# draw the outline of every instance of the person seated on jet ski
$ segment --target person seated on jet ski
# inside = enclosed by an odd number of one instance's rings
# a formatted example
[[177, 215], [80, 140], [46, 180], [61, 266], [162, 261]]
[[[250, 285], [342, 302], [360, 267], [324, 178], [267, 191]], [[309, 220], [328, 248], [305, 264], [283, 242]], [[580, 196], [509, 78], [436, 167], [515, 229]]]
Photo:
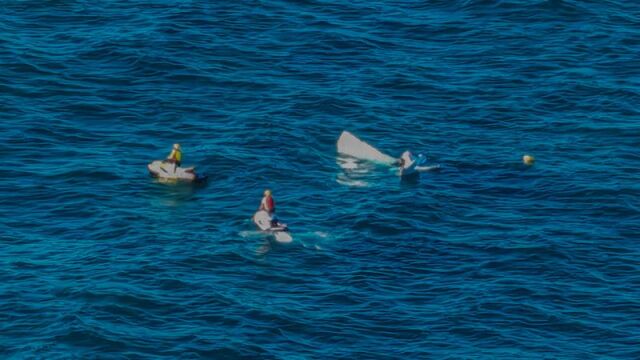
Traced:
[[165, 162], [171, 163], [174, 164], [174, 174], [177, 168], [177, 167], [181, 166], [182, 153], [180, 144], [176, 143], [177, 144], [174, 144], [171, 152], [167, 158], [166, 157]]
[[277, 226], [278, 222], [275, 216], [275, 202], [272, 196], [272, 191], [268, 189], [264, 191], [264, 193], [258, 211], [266, 211], [271, 218], [272, 226]]

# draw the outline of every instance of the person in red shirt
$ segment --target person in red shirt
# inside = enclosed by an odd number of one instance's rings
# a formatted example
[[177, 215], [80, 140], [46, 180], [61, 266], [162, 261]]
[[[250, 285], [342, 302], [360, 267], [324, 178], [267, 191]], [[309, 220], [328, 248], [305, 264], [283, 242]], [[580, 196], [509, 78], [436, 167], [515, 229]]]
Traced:
[[272, 192], [268, 189], [264, 191], [264, 196], [261, 201], [259, 209], [259, 211], [262, 210], [266, 211], [269, 215], [273, 217], [275, 213], [275, 202], [272, 196]]

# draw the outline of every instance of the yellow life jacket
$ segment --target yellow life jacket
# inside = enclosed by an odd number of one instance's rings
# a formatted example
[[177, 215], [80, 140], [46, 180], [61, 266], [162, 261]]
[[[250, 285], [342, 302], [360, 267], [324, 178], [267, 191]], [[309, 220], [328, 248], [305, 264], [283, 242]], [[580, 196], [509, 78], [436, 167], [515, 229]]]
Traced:
[[169, 156], [168, 155], [168, 159], [178, 161], [176, 162], [181, 162], [182, 157], [182, 153], [181, 150], [172, 149], [172, 150]]

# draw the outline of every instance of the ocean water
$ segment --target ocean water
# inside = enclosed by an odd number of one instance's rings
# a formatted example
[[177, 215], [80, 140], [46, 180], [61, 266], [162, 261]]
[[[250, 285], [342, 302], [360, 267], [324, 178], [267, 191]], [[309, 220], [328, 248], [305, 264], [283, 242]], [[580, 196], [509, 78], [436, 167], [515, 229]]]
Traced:
[[[0, 183], [0, 357], [7, 359], [123, 358], [304, 359], [640, 359], [640, 2], [619, 0], [251, 1], [5, 1], [0, 4], [0, 153], [4, 162]], [[393, 168], [338, 158], [335, 141], [346, 128], [394, 157], [406, 149], [425, 153], [437, 170], [423, 173], [417, 181], [400, 181]], [[165, 157], [174, 142], [182, 143], [185, 161], [210, 177], [204, 185], [164, 184], [148, 176], [146, 164]], [[265, 188], [273, 189], [280, 218], [290, 225], [294, 242], [283, 245], [256, 231], [251, 219]], [[538, 159], [533, 167], [524, 167], [519, 159], [528, 152]]]

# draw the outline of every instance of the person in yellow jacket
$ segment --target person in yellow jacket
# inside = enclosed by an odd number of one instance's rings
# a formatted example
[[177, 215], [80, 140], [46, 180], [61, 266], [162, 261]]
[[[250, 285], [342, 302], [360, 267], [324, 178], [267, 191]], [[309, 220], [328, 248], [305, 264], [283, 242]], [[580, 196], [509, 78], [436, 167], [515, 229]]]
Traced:
[[174, 164], [174, 174], [178, 166], [181, 166], [182, 153], [180, 144], [175, 143], [177, 144], [174, 144], [171, 152], [167, 158], [166, 158], [165, 162], [172, 163]]

